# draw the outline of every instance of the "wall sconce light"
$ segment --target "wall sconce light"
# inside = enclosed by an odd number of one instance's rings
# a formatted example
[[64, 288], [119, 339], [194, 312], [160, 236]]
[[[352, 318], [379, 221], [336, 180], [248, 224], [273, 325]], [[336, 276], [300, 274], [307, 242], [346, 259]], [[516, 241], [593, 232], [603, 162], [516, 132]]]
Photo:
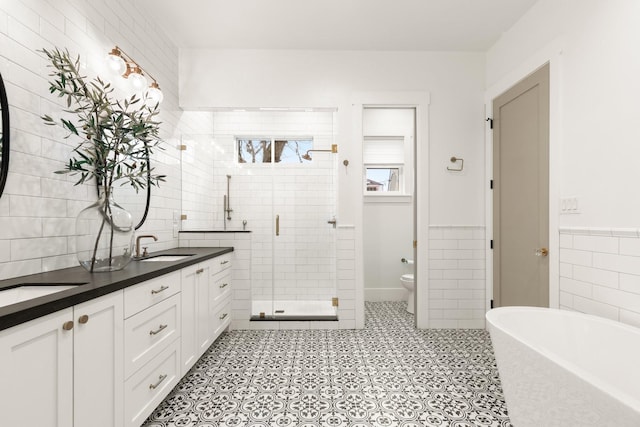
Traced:
[[144, 89], [148, 85], [147, 76], [153, 81], [148, 87], [146, 95], [148, 99], [155, 103], [160, 103], [163, 99], [163, 94], [155, 78], [141, 68], [138, 63], [134, 60], [119, 47], [115, 46], [107, 56], [107, 62], [109, 69], [127, 79], [135, 90], [139, 91]]

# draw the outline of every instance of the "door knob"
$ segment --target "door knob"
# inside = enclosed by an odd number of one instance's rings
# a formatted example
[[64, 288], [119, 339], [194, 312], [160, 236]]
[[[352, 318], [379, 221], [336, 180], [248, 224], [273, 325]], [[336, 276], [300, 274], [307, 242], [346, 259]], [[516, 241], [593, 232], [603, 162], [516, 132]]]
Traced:
[[547, 248], [540, 248], [535, 250], [535, 255], [539, 257], [545, 257], [547, 256], [549, 252]]

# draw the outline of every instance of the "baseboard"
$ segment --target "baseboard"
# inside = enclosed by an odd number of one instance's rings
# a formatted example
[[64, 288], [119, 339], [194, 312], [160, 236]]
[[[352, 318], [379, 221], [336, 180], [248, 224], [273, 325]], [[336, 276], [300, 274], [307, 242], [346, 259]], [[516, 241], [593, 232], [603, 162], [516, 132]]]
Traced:
[[365, 301], [377, 302], [384, 301], [406, 301], [408, 297], [408, 292], [403, 288], [365, 288]]

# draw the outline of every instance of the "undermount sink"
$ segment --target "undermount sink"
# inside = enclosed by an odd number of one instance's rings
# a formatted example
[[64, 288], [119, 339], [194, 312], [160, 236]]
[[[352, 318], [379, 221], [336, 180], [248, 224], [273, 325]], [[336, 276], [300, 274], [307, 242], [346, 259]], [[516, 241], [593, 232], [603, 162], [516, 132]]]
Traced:
[[142, 259], [138, 260], [144, 262], [167, 262], [178, 261], [192, 256], [195, 254], [165, 254], [161, 255], [157, 255]]
[[66, 284], [38, 283], [25, 283], [1, 290], [0, 291], [0, 307], [6, 306], [51, 294], [74, 288], [83, 284], [84, 283]]

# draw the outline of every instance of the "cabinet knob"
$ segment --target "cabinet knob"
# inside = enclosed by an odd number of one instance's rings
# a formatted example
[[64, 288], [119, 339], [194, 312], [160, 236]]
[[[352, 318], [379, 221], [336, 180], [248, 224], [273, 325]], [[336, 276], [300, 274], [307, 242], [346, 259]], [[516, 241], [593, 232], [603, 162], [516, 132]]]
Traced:
[[196, 274], [200, 274], [204, 272], [204, 270], [205, 269], [201, 268], [196, 270]]
[[219, 263], [222, 265], [224, 265], [228, 263], [230, 261], [226, 260]]
[[62, 329], [66, 331], [72, 330], [74, 326], [74, 322], [72, 321], [66, 321], [68, 322], [64, 322], [62, 326]]
[[228, 286], [228, 283], [223, 283], [218, 287], [221, 289], [226, 288], [224, 287]]
[[82, 315], [78, 318], [78, 322], [81, 324], [86, 324], [88, 322], [89, 318], [89, 316], [85, 314], [86, 315]]

